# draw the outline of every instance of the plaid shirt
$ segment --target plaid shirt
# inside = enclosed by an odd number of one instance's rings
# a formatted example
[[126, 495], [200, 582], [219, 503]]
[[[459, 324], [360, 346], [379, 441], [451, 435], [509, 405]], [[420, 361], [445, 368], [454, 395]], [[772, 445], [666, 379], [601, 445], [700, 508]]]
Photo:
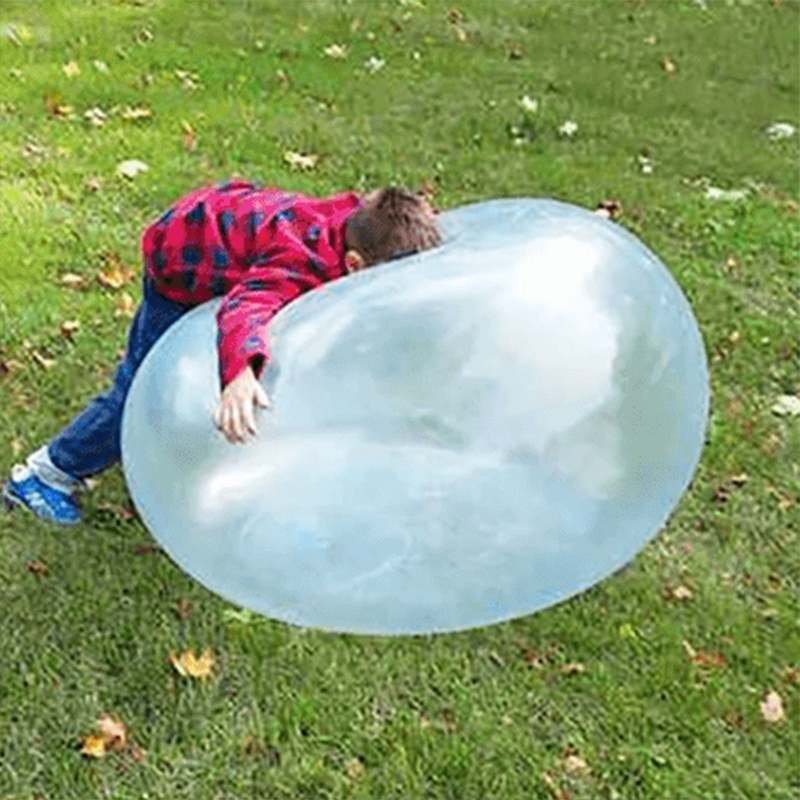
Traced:
[[218, 314], [220, 374], [224, 387], [250, 364], [259, 375], [269, 357], [267, 324], [281, 308], [305, 292], [346, 274], [344, 232], [346, 219], [362, 205], [359, 196], [348, 192], [325, 199], [316, 199], [272, 189], [260, 189], [248, 183], [236, 181], [214, 188], [199, 189], [178, 201], [144, 233], [142, 247], [146, 272], [161, 295], [180, 304], [197, 305], [219, 296], [224, 298]]

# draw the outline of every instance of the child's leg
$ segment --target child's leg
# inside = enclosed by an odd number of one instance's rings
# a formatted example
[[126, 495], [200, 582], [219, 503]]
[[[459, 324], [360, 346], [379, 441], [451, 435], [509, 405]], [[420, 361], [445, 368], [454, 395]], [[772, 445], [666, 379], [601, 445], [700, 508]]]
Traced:
[[155, 291], [149, 280], [145, 278], [142, 303], [135, 316], [130, 331], [127, 352], [118, 369], [112, 387], [96, 398], [45, 448], [33, 454], [27, 464], [38, 472], [37, 466], [44, 472], [39, 476], [46, 481], [49, 470], [51, 479], [72, 479], [75, 483], [72, 488], [76, 488], [83, 479], [101, 472], [120, 460], [120, 431], [124, 402], [136, 371], [150, 349], [169, 327], [191, 308], [164, 298]]

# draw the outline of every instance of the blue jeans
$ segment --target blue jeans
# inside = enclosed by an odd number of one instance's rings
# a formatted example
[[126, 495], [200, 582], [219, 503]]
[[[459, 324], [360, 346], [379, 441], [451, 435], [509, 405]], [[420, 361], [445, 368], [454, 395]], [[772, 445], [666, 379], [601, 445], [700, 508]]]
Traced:
[[79, 480], [99, 473], [121, 460], [120, 441], [122, 415], [126, 397], [137, 369], [151, 348], [170, 326], [193, 307], [171, 301], [158, 294], [149, 278], [144, 279], [142, 302], [132, 322], [126, 354], [119, 366], [113, 384], [109, 390], [95, 398], [64, 430], [49, 443], [47, 452], [53, 464], [64, 473]]

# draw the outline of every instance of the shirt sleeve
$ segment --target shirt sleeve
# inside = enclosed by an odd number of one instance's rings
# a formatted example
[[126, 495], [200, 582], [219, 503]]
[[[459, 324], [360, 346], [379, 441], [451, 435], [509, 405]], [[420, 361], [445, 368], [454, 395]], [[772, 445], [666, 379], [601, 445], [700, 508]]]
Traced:
[[310, 288], [297, 271], [285, 266], [270, 266], [253, 265], [247, 272], [245, 277], [225, 296], [217, 314], [219, 366], [222, 386], [226, 386], [248, 366], [252, 367], [258, 378], [269, 358], [268, 325], [279, 310]]

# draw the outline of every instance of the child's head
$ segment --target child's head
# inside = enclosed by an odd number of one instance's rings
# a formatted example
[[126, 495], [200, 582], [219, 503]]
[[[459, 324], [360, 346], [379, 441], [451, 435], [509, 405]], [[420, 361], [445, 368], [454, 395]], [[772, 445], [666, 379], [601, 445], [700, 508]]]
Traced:
[[348, 219], [345, 232], [345, 240], [347, 251], [345, 259], [348, 271], [355, 271], [386, 261], [439, 245], [442, 241], [441, 230], [432, 210], [423, 197], [400, 188], [387, 188], [368, 193], [363, 200], [363, 206]]

